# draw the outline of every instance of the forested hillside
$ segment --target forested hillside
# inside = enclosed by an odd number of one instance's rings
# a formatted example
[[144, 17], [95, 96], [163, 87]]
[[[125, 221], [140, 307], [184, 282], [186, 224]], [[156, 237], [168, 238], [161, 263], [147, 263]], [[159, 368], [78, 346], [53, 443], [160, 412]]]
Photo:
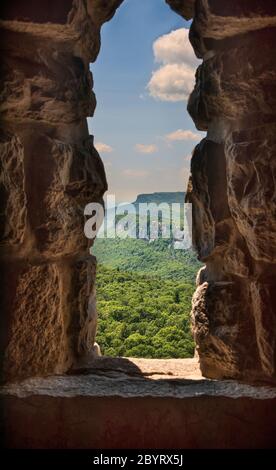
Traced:
[[192, 251], [174, 250], [169, 240], [156, 240], [151, 242], [133, 239], [97, 239], [92, 253], [97, 256], [98, 262], [97, 287], [97, 303], [99, 316], [97, 341], [100, 345], [103, 354], [113, 356], [127, 356], [151, 358], [167, 358], [192, 357], [194, 345], [190, 329], [190, 319], [191, 299], [194, 288], [195, 277], [200, 265]]
[[127, 238], [127, 239], [115, 238], [117, 239], [97, 239], [93, 249], [93, 253], [97, 258], [99, 264], [111, 268], [119, 269], [121, 271], [134, 272], [157, 277], [164, 279], [175, 279], [184, 281], [194, 283], [196, 273], [201, 265], [197, 260], [195, 253], [189, 250], [174, 249], [171, 240], [165, 239], [158, 239], [150, 242], [144, 240]]

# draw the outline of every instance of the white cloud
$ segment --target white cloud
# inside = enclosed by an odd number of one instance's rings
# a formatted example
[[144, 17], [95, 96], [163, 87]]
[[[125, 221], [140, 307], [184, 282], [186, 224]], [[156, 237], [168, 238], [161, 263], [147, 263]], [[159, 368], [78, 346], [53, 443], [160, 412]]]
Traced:
[[145, 145], [143, 144], [136, 144], [135, 147], [136, 151], [140, 153], [149, 154], [150, 154], [154, 153], [158, 151], [158, 147], [154, 144]]
[[139, 177], [145, 177], [149, 175], [149, 172], [145, 170], [129, 169], [124, 169], [123, 172], [124, 176], [136, 178]]
[[178, 64], [168, 64], [153, 72], [150, 82], [149, 82], [147, 87], [151, 96], [158, 100], [175, 102], [185, 100], [187, 100], [194, 86], [194, 71], [184, 65]]
[[176, 64], [174, 63], [182, 64], [184, 63], [189, 65], [193, 68], [197, 67], [199, 61], [196, 57], [188, 38], [189, 30], [185, 28], [180, 28], [182, 29], [175, 30], [158, 38], [153, 45], [153, 49], [155, 60], [160, 63], [167, 64]]
[[181, 28], [158, 38], [153, 45], [153, 49], [155, 61], [162, 64], [157, 70], [153, 71], [152, 76], [147, 86], [150, 95], [154, 98], [158, 100], [175, 102], [185, 100], [186, 101], [194, 86], [195, 78], [195, 71], [200, 62], [196, 57], [188, 38], [188, 29]]
[[200, 139], [200, 135], [190, 130], [185, 130], [179, 129], [175, 131], [166, 135], [165, 138], [165, 140], [169, 142], [178, 141], [199, 141]]
[[99, 153], [111, 153], [113, 150], [114, 149], [110, 146], [104, 143], [101, 142], [97, 142], [93, 145], [95, 145], [95, 147]]

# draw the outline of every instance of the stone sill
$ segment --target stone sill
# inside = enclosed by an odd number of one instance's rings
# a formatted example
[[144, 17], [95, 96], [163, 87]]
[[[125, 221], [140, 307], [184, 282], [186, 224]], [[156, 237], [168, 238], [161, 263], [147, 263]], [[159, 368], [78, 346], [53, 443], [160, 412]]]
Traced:
[[187, 398], [214, 397], [241, 398], [250, 398], [263, 400], [276, 398], [276, 388], [265, 386], [253, 386], [229, 380], [222, 381], [210, 380], [202, 377], [197, 359], [147, 359], [99, 357], [82, 363], [67, 375], [56, 375], [45, 377], [37, 377], [6, 385], [0, 388], [0, 395], [13, 397], [24, 398], [35, 396], [41, 396], [57, 398], [88, 397], [101, 397], [141, 398], [145, 397], [158, 398], [176, 398], [180, 399]]

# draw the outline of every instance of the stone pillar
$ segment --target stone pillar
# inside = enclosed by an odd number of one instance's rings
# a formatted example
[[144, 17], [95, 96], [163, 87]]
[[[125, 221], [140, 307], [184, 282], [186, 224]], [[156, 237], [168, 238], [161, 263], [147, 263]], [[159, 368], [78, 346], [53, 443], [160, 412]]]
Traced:
[[2, 379], [11, 380], [29, 376], [64, 372], [81, 356], [87, 354], [93, 346], [96, 328], [95, 289], [95, 260], [89, 254], [88, 243], [83, 232], [84, 221], [83, 210], [88, 202], [101, 202], [107, 186], [103, 164], [93, 145], [93, 137], [88, 134], [86, 118], [93, 115], [96, 103], [89, 63], [96, 59], [100, 46], [100, 29], [103, 22], [111, 18], [122, 0], [63, 0], [56, 2], [45, 0], [37, 2], [11, 0], [2, 2], [0, 15], [1, 75], [0, 105], [1, 113], [1, 167], [0, 190], [1, 244], [0, 248], [1, 266], [1, 326], [0, 350]]
[[[196, 72], [196, 84], [188, 102], [188, 109], [198, 129], [207, 131], [207, 136], [196, 147], [193, 154], [187, 200], [193, 203], [193, 226], [194, 244], [200, 259], [206, 265], [199, 274], [192, 307], [193, 329], [203, 375], [212, 378], [233, 378], [253, 382], [265, 381], [276, 382], [276, 292], [275, 287], [276, 229], [276, 195], [275, 191], [276, 169], [275, 157], [276, 145], [276, 57], [274, 49], [276, 38], [276, 1], [240, 0], [204, 0], [188, 1], [166, 0], [186, 18], [194, 18], [189, 34], [196, 56], [204, 60]], [[190, 11], [194, 3], [194, 11]]]

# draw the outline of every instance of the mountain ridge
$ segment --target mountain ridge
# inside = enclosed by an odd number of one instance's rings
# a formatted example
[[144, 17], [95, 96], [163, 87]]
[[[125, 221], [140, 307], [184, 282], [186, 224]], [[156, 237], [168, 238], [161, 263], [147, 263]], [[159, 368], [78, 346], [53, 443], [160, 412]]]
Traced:
[[177, 191], [179, 192], [162, 192], [144, 193], [138, 194], [135, 201], [134, 200], [133, 204], [137, 205], [141, 203], [166, 203], [170, 204], [175, 203], [181, 203], [181, 204], [185, 202], [185, 192]]

